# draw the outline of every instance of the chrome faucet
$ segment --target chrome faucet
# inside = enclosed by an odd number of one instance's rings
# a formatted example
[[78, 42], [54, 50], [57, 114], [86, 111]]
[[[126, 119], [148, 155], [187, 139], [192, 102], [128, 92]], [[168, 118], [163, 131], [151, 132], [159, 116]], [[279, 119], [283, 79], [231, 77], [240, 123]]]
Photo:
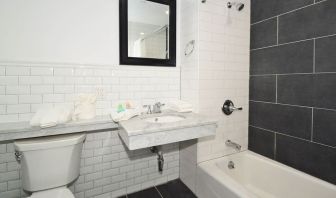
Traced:
[[142, 107], [147, 108], [147, 112], [145, 113], [149, 114], [160, 113], [162, 112], [161, 107], [165, 105], [166, 104], [160, 103], [162, 102], [158, 102], [156, 103], [152, 106], [153, 105], [145, 105]]
[[162, 111], [161, 112], [161, 107], [165, 105], [166, 104], [163, 104], [159, 102], [158, 102], [153, 105], [153, 109], [152, 113], [161, 113]]
[[230, 141], [232, 140], [228, 140], [224, 143], [228, 146], [233, 147], [238, 151], [242, 150], [241, 149], [241, 145], [240, 145], [237, 143]]

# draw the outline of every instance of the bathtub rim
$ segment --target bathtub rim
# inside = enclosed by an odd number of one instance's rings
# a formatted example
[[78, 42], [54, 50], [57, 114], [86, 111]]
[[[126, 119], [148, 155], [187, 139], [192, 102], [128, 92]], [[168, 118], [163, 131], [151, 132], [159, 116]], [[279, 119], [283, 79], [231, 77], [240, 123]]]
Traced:
[[[311, 175], [279, 162], [261, 155], [252, 151], [248, 150], [243, 150], [245, 151], [242, 151], [223, 156], [222, 157], [206, 161], [197, 164], [197, 169], [202, 169], [202, 170], [207, 172], [208, 168], [207, 167], [214, 167], [220, 168], [215, 164], [234, 155], [248, 155], [246, 156], [251, 157], [255, 160], [260, 160], [264, 163], [270, 164], [270, 166], [275, 166], [275, 168], [284, 169], [285, 171], [289, 171], [296, 176], [301, 177], [302, 177], [311, 181], [315, 184], [317, 184], [325, 186], [325, 187], [336, 191], [336, 185]], [[223, 178], [219, 178], [217, 174], [209, 174], [218, 182], [223, 183]], [[238, 181], [234, 179], [223, 171], [221, 171], [221, 172], [229, 177], [229, 179], [234, 181], [233, 185], [237, 185], [237, 184], [241, 185]], [[231, 180], [230, 183], [232, 183]]]

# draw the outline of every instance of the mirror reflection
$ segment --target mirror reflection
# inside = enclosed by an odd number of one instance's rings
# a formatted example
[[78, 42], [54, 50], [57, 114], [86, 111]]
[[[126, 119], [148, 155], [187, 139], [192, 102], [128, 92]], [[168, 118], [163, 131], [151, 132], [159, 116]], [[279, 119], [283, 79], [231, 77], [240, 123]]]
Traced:
[[167, 5], [161, 4], [146, 0], [131, 0], [128, 4], [128, 56], [131, 57], [145, 58], [164, 59], [169, 59], [169, 6]]

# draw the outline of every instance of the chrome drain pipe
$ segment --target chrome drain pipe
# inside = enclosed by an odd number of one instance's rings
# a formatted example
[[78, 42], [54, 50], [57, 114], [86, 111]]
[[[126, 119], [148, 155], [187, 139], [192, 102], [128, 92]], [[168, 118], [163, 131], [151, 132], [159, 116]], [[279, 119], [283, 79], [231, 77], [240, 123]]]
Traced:
[[163, 152], [160, 150], [159, 149], [157, 146], [153, 146], [155, 147], [151, 147], [150, 149], [152, 153], [156, 153], [158, 157], [157, 156], [158, 166], [158, 170], [161, 174], [163, 172], [164, 162]]

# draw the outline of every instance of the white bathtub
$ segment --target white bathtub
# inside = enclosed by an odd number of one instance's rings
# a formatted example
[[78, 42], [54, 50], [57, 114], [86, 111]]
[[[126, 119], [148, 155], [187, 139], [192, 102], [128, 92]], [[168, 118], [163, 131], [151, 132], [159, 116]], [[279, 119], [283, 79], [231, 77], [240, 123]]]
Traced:
[[[250, 151], [246, 151], [231, 155], [199, 164], [197, 170], [196, 193], [199, 198], [336, 198], [336, 186], [321, 180], [282, 164], [259, 155]], [[235, 165], [235, 169], [228, 169], [228, 161], [233, 161]]]

